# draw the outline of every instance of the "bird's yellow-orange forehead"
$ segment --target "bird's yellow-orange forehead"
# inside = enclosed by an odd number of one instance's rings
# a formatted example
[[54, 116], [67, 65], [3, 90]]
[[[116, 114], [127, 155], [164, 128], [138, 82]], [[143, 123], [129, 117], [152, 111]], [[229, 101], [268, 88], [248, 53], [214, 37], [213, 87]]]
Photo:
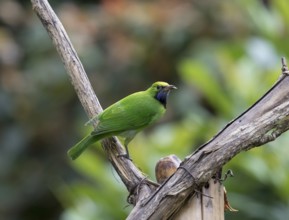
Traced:
[[160, 81], [156, 82], [152, 85], [155, 86], [165, 86], [163, 87], [170, 85], [168, 83]]

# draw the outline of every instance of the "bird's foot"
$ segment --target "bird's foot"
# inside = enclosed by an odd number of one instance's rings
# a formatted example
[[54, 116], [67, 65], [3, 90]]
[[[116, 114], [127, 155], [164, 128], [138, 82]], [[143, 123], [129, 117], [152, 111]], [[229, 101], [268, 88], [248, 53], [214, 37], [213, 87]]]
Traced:
[[131, 161], [132, 161], [132, 160], [129, 155], [130, 154], [120, 154], [116, 157], [123, 157]]

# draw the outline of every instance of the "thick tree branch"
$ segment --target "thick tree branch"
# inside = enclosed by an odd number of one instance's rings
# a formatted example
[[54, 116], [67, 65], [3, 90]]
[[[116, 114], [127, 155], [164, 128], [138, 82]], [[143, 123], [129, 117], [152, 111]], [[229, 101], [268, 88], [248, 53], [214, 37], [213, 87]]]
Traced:
[[230, 123], [212, 139], [200, 147], [191, 155], [184, 160], [175, 174], [156, 190], [156, 192], [133, 209], [128, 219], [168, 219], [175, 213], [188, 197], [194, 193], [194, 191], [204, 184], [224, 165], [241, 151], [248, 150], [254, 147], [259, 146], [274, 140], [283, 133], [289, 129], [289, 83], [288, 70], [283, 57], [282, 62], [282, 75], [273, 87], [259, 100], [250, 108]]
[[[92, 88], [84, 69], [78, 56], [69, 39], [63, 26], [49, 4], [47, 0], [31, 0], [33, 8], [46, 29], [56, 48], [63, 62], [67, 72], [84, 109], [89, 118], [91, 118], [101, 112], [102, 108]], [[123, 148], [117, 138], [111, 138], [103, 141], [102, 144], [112, 164], [126, 186], [129, 192], [132, 192], [146, 178], [134, 165], [131, 161], [116, 155], [124, 154]], [[148, 195], [153, 187], [151, 184], [142, 184], [141, 190], [144, 190], [141, 195]], [[133, 199], [132, 203], [135, 203]]]

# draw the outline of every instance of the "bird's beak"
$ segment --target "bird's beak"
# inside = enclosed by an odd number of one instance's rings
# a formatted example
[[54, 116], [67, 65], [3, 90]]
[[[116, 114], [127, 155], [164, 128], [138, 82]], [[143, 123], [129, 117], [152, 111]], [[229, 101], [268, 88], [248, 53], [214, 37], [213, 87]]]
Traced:
[[177, 87], [173, 85], [169, 85], [164, 88], [165, 91], [169, 91], [173, 89], [177, 89]]

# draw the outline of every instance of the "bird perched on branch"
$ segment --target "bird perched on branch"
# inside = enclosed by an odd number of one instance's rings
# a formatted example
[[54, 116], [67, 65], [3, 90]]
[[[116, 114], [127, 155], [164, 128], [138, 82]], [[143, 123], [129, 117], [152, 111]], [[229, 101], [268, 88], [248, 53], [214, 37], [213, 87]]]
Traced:
[[126, 153], [127, 154], [119, 155], [130, 159], [129, 155], [128, 146], [129, 142], [134, 138], [137, 133], [163, 116], [166, 110], [167, 99], [169, 94], [172, 89], [176, 89], [176, 87], [165, 82], [154, 82], [147, 90], [134, 93], [124, 98], [105, 109], [102, 113], [91, 119], [88, 123], [96, 120], [97, 124], [96, 128], [89, 135], [85, 137], [68, 151], [68, 154], [73, 160], [80, 156], [83, 151], [90, 145], [104, 138], [115, 136], [119, 136], [124, 137], [124, 142]]

